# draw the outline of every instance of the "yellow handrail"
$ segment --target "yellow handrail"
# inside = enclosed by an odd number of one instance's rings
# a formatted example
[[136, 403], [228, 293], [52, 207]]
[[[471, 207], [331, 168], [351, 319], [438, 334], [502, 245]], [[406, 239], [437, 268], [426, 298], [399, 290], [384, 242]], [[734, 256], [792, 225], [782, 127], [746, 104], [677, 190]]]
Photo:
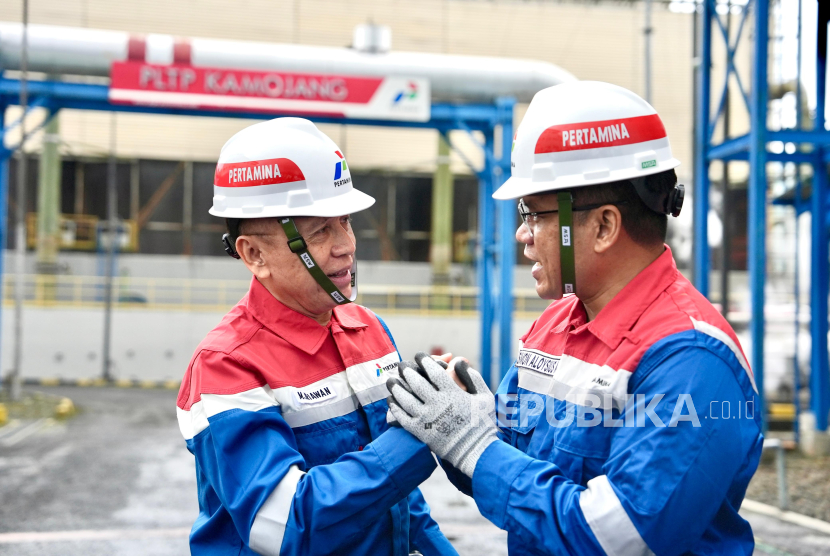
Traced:
[[[205, 311], [225, 311], [243, 297], [250, 287], [250, 280], [198, 279], [186, 279], [143, 277], [113, 277], [114, 306], [123, 309], [163, 309]], [[387, 285], [369, 284], [360, 286], [357, 302], [383, 313], [397, 312], [426, 315], [471, 315], [477, 313], [477, 288], [466, 286], [445, 286]], [[103, 306], [104, 278], [100, 276], [40, 275], [24, 275], [24, 303], [30, 306]], [[538, 315], [549, 302], [539, 299], [533, 289], [515, 289], [517, 314]], [[2, 290], [4, 303], [14, 303], [14, 275], [5, 275]]]

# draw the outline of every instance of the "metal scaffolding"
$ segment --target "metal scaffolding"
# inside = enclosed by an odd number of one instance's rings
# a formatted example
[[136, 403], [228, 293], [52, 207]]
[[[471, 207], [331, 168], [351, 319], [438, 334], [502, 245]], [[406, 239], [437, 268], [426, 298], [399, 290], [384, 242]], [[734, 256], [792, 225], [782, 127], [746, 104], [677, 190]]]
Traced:
[[[513, 267], [515, 263], [515, 248], [516, 208], [510, 201], [494, 201], [491, 195], [510, 174], [510, 150], [513, 134], [514, 98], [499, 98], [492, 104], [461, 104], [439, 103], [431, 105], [431, 120], [424, 122], [373, 120], [308, 116], [317, 123], [435, 129], [449, 141], [449, 131], [465, 131], [483, 151], [484, 166], [479, 169], [465, 158], [479, 179], [479, 203], [477, 267], [478, 305], [481, 322], [481, 373], [490, 384], [496, 383], [512, 363]], [[50, 119], [62, 108], [86, 110], [255, 119], [281, 116], [277, 113], [169, 108], [165, 107], [120, 105], [109, 102], [109, 86], [55, 81], [30, 81], [28, 85], [29, 109], [46, 108]], [[5, 145], [6, 134], [20, 122], [5, 123], [6, 108], [20, 103], [21, 84], [19, 80], [0, 77], [0, 246], [5, 247], [8, 238], [7, 221], [9, 179], [9, 159], [19, 145]], [[497, 372], [493, 375], [493, 325], [498, 324]], [[3, 272], [3, 260], [0, 256], [0, 279]], [[498, 143], [501, 152], [495, 152]]]
[[[767, 276], [766, 217], [768, 202], [767, 164], [773, 162], [813, 166], [813, 178], [809, 202], [801, 203], [800, 190], [794, 201], [797, 209], [812, 211], [810, 293], [811, 321], [811, 409], [815, 416], [817, 431], [827, 431], [830, 408], [830, 375], [828, 371], [828, 296], [830, 288], [830, 270], [828, 262], [827, 194], [828, 184], [827, 164], [830, 160], [830, 132], [826, 130], [825, 117], [827, 26], [830, 19], [830, 3], [818, 1], [818, 30], [816, 54], [816, 109], [811, 131], [797, 125], [791, 129], [770, 130], [768, 124], [769, 97], [768, 76], [770, 5], [769, 0], [749, 0], [741, 9], [737, 31], [731, 35], [715, 0], [702, 0], [695, 135], [694, 248], [694, 284], [705, 295], [709, 295], [710, 254], [707, 223], [710, 187], [709, 166], [712, 161], [749, 161], [748, 203], [748, 242], [747, 251], [751, 306], [750, 332], [751, 336], [750, 358], [760, 396], [761, 414], [766, 419], [764, 404], [764, 290]], [[723, 120], [729, 81], [735, 81], [749, 115], [749, 133], [736, 137], [725, 137], [720, 141], [713, 140], [716, 128]], [[713, 34], [722, 36], [727, 58], [724, 86], [714, 113], [711, 104]], [[750, 58], [751, 78], [749, 90], [745, 89], [736, 67], [736, 54], [746, 22], [751, 19], [753, 23]], [[769, 143], [778, 142], [788, 146], [779, 152], [769, 150]]]

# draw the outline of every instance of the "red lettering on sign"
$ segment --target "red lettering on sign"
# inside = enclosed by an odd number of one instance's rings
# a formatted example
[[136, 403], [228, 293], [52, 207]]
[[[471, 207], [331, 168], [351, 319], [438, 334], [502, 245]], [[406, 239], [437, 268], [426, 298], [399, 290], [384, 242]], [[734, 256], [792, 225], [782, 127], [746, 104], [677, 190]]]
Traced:
[[663, 138], [667, 136], [664, 126], [657, 114], [643, 116], [611, 120], [577, 123], [552, 126], [543, 131], [536, 144], [535, 154], [562, 152], [634, 144]]
[[[120, 90], [180, 93], [234, 97], [368, 104], [382, 83], [383, 78], [291, 73], [272, 71], [245, 70], [198, 67], [179, 64], [169, 65], [147, 64], [133, 61], [113, 62], [111, 70], [111, 90]], [[176, 61], [189, 58], [188, 45], [181, 44], [176, 52]]]
[[247, 187], [303, 181], [305, 177], [299, 167], [292, 160], [285, 158], [272, 159], [234, 163], [218, 164], [215, 172], [214, 185], [221, 187]]

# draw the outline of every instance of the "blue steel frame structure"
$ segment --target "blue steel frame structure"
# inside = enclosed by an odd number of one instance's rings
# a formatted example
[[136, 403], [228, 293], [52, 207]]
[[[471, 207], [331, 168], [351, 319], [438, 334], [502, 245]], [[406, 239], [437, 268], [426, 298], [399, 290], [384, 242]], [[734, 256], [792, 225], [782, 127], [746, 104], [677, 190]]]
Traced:
[[[750, 169], [748, 188], [748, 267], [751, 301], [751, 360], [761, 401], [760, 414], [766, 419], [764, 403], [764, 317], [766, 265], [767, 162], [811, 164], [814, 172], [809, 208], [800, 207], [822, 217], [812, 218], [811, 265], [811, 409], [816, 417], [816, 430], [827, 431], [830, 408], [830, 375], [828, 371], [828, 296], [830, 288], [830, 270], [828, 262], [827, 194], [828, 184], [827, 164], [830, 160], [830, 132], [825, 129], [825, 94], [827, 27], [830, 11], [825, 2], [819, 2], [816, 91], [817, 104], [813, 130], [794, 129], [770, 130], [767, 125], [768, 86], [769, 0], [750, 0], [743, 10], [736, 37], [729, 37], [723, 19], [716, 13], [716, 0], [702, 0], [701, 44], [696, 115], [696, 145], [694, 215], [694, 284], [700, 292], [709, 296], [710, 255], [707, 222], [710, 190], [709, 165], [711, 161], [748, 161]], [[750, 133], [737, 137], [728, 137], [716, 144], [713, 139], [715, 129], [723, 114], [725, 91], [731, 78], [735, 79], [750, 116]], [[726, 76], [717, 109], [713, 114], [711, 108], [712, 29], [720, 33], [727, 47]], [[754, 22], [751, 59], [752, 79], [749, 92], [745, 89], [735, 68], [735, 56], [742, 32], [750, 14]], [[797, 147], [792, 153], [767, 151], [769, 142], [793, 143]]]
[[[510, 149], [513, 133], [514, 98], [499, 98], [492, 104], [463, 104], [437, 103], [432, 105], [430, 121], [414, 122], [305, 116], [317, 123], [435, 129], [449, 141], [449, 131], [464, 130], [483, 151], [484, 167], [477, 168], [465, 158], [479, 179], [479, 238], [477, 258], [478, 304], [481, 320], [481, 372], [486, 380], [497, 379], [512, 365], [513, 271], [515, 260], [516, 207], [509, 201], [495, 201], [491, 195], [510, 174]], [[50, 119], [62, 108], [85, 110], [254, 119], [263, 119], [291, 114], [170, 108], [164, 107], [117, 105], [110, 102], [108, 97], [109, 87], [103, 85], [48, 81], [28, 81], [29, 109], [46, 108]], [[6, 244], [8, 221], [9, 160], [17, 146], [6, 147], [4, 141], [6, 134], [19, 124], [19, 120], [6, 126], [4, 120], [7, 106], [19, 104], [20, 81], [0, 76], [0, 247]], [[493, 365], [493, 324], [498, 322], [498, 370], [495, 376], [490, 375]], [[476, 132], [480, 132], [485, 141], [478, 140]], [[0, 278], [4, 270], [0, 256]], [[502, 149], [496, 153], [497, 138]]]

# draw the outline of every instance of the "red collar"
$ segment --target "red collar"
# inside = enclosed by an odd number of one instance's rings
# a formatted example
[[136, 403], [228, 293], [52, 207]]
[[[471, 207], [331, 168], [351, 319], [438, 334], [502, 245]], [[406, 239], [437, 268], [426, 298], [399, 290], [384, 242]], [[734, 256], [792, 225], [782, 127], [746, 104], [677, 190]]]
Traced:
[[658, 258], [636, 276], [602, 309], [593, 321], [588, 322], [584, 306], [578, 299], [574, 300], [567, 318], [551, 330], [552, 333], [561, 333], [572, 330], [578, 333], [587, 330], [612, 349], [616, 349], [625, 337], [636, 343], [640, 340], [632, 336], [630, 331], [643, 313], [677, 278], [678, 271], [670, 249], [666, 244], [665, 250]]
[[617, 348], [625, 337], [637, 343], [638, 339], [630, 336], [630, 331], [648, 307], [677, 279], [678, 271], [669, 246], [665, 245], [665, 251], [654, 261], [633, 279], [611, 300], [587, 326], [588, 330], [612, 349]]
[[309, 354], [315, 354], [322, 345], [334, 324], [346, 329], [360, 329], [369, 326], [359, 320], [357, 312], [349, 310], [352, 304], [336, 307], [333, 311], [332, 318], [328, 325], [323, 326], [313, 319], [286, 306], [272, 295], [257, 279], [253, 278], [249, 291], [247, 307], [253, 317], [271, 331], [296, 347]]

